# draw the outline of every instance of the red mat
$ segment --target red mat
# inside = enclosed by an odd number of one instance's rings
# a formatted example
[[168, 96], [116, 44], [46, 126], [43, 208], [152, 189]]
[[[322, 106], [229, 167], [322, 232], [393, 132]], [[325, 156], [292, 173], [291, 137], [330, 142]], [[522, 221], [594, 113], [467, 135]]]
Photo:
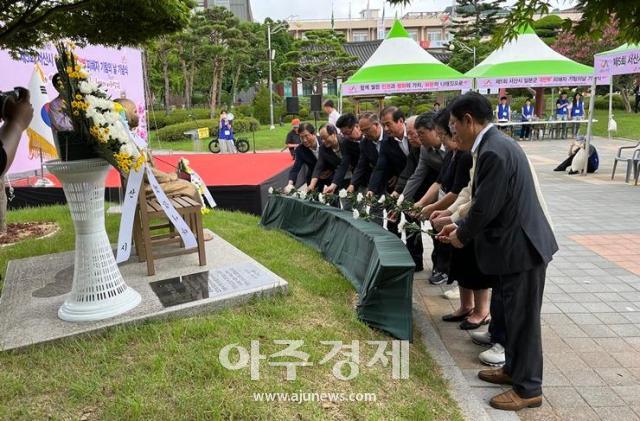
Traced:
[[[289, 153], [260, 153], [232, 154], [224, 155], [216, 154], [156, 155], [156, 166], [161, 170], [167, 172], [175, 172], [175, 167], [182, 156], [189, 161], [190, 167], [196, 171], [203, 179], [207, 186], [220, 186], [259, 185], [270, 178], [284, 171], [291, 166], [293, 162]], [[106, 183], [106, 187], [120, 187], [120, 179], [118, 173], [113, 168], [108, 175]], [[35, 181], [35, 177], [18, 180], [11, 184], [15, 187], [25, 187], [32, 186]], [[60, 183], [55, 176], [48, 173], [47, 177], [54, 183], [55, 187], [60, 187]]]

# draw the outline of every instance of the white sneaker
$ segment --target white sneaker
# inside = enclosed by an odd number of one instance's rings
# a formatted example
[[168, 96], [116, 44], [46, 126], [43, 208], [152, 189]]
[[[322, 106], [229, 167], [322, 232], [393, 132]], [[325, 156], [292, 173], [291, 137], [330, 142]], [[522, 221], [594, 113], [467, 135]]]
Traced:
[[451, 300], [459, 299], [460, 297], [460, 292], [458, 287], [456, 287], [451, 289], [444, 292], [443, 295], [444, 298]]
[[470, 335], [473, 342], [478, 345], [492, 345], [491, 341], [491, 337], [490, 332], [486, 331], [484, 332], [471, 332]]
[[493, 347], [480, 353], [479, 356], [480, 361], [484, 364], [495, 367], [502, 367], [505, 363], [505, 350], [503, 346], [497, 343], [493, 345]]

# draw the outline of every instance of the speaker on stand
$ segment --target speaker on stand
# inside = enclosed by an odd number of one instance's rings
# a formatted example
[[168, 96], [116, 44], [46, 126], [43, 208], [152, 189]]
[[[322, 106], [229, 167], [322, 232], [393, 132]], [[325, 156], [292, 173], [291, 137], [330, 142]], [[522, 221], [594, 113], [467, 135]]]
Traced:
[[316, 95], [311, 95], [310, 100], [310, 110], [314, 115], [315, 125], [317, 128], [317, 123], [318, 115], [322, 110], [322, 95], [320, 94], [314, 94]]
[[287, 114], [291, 114], [298, 115], [299, 113], [299, 98], [297, 97], [286, 97], [286, 112]]

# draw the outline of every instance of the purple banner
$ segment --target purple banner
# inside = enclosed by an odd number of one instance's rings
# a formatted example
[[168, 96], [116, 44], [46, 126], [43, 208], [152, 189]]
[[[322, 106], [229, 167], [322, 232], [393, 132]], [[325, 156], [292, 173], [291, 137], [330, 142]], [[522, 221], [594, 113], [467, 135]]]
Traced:
[[[140, 50], [128, 48], [117, 49], [98, 46], [89, 46], [76, 49], [79, 61], [83, 64], [93, 80], [101, 84], [113, 99], [118, 98], [127, 98], [136, 103], [140, 120], [140, 125], [136, 131], [138, 135], [146, 140], [147, 134], [146, 121], [145, 117], [146, 109], [143, 84], [142, 59]], [[0, 67], [2, 74], [0, 90], [4, 91], [9, 90], [16, 86], [27, 86], [34, 69], [34, 63], [39, 62], [48, 80], [46, 87], [50, 101], [58, 95], [51, 83], [51, 77], [57, 72], [54, 61], [56, 52], [52, 45], [39, 51], [37, 56], [30, 56], [22, 55], [16, 60], [12, 59], [7, 51], [0, 51]], [[10, 174], [31, 171], [40, 167], [39, 157], [29, 157], [28, 141], [26, 134], [21, 141], [15, 161], [9, 171]], [[43, 110], [34, 110], [34, 112], [46, 112]]]
[[[555, 76], [526, 76], [498, 78], [477, 78], [477, 89], [484, 89], [517, 88], [532, 87], [547, 87], [570, 86], [587, 86], [592, 84], [593, 75], [557, 75]], [[608, 84], [609, 78], [600, 76], [599, 75], [597, 85]]]
[[594, 66], [598, 75], [615, 75], [640, 73], [640, 49], [637, 49], [604, 56], [594, 56]]
[[346, 84], [342, 86], [342, 95], [347, 96], [372, 95], [380, 94], [387, 95], [398, 93], [414, 93], [434, 91], [467, 91], [471, 89], [471, 79], [456, 79], [454, 80], [415, 81], [407, 82], [364, 83], [356, 84]]

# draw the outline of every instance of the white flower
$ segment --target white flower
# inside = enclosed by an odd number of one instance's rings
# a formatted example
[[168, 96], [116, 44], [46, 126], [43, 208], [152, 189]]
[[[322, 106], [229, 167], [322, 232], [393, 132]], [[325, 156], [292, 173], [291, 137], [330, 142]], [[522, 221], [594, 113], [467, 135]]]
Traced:
[[318, 197], [318, 201], [323, 204], [327, 203], [326, 202], [325, 198], [323, 194], [324, 193], [319, 193]]
[[381, 195], [378, 201], [379, 204], [384, 204], [384, 203], [386, 199], [385, 195], [383, 195], [385, 194]]
[[347, 198], [348, 194], [346, 190], [347, 189], [341, 189], [339, 192], [339, 198], [343, 198], [341, 199]]
[[290, 184], [288, 185], [284, 188], [284, 193], [288, 195], [289, 195], [294, 188], [294, 186]]
[[407, 222], [404, 213], [401, 213], [400, 222], [399, 220], [398, 227], [398, 233], [402, 233], [401, 234], [404, 232], [404, 228]]
[[400, 194], [397, 200], [397, 203], [396, 203], [398, 207], [400, 207], [404, 200], [404, 195], [402, 194]]
[[366, 215], [370, 215], [370, 212], [371, 206], [366, 206], [365, 211]]
[[388, 213], [386, 209], [383, 209], [383, 228], [386, 230], [388, 230]]
[[358, 193], [356, 197], [356, 199], [357, 203], [361, 203], [364, 199], [364, 195], [362, 193]]
[[274, 191], [273, 187], [270, 187], [268, 190], [268, 192], [269, 194], [273, 194]]
[[353, 209], [353, 218], [357, 220], [358, 219], [360, 218], [360, 214], [358, 210], [357, 209]]
[[300, 199], [306, 199], [307, 195], [307, 192], [305, 191], [299, 191], [298, 195]]
[[89, 82], [83, 81], [79, 83], [79, 88], [81, 93], [85, 94], [89, 94], [93, 92], [93, 91]]

